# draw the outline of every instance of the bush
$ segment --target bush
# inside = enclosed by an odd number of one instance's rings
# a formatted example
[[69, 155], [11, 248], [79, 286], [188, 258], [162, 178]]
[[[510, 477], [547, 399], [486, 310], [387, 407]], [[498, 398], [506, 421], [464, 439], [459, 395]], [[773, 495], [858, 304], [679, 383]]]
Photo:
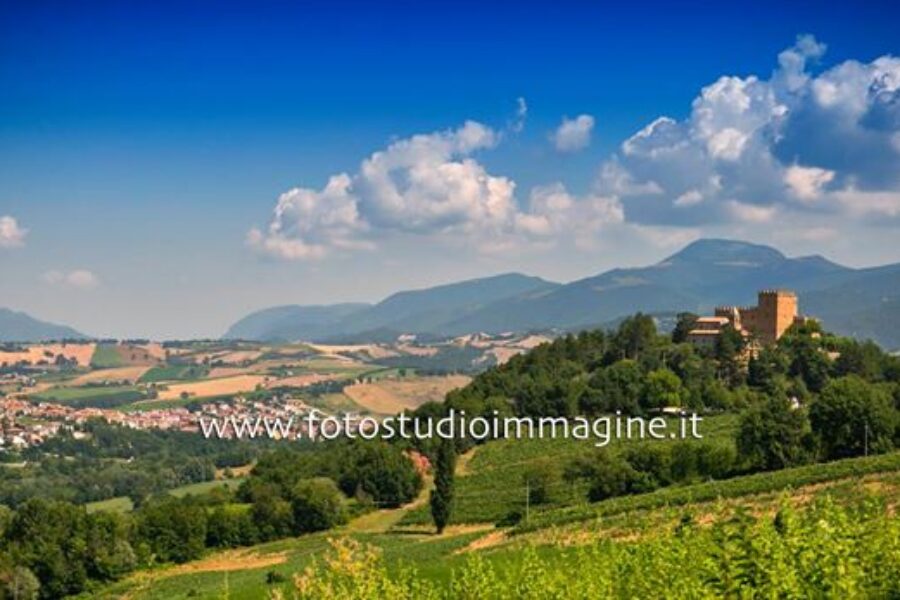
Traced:
[[295, 533], [302, 533], [326, 530], [346, 522], [347, 515], [346, 508], [346, 500], [335, 483], [330, 479], [324, 477], [299, 481], [292, 491], [292, 498], [291, 502]]
[[528, 490], [528, 496], [530, 504], [543, 504], [551, 501], [553, 490], [561, 481], [561, 474], [556, 464], [550, 459], [541, 459], [529, 465], [524, 474], [523, 478]]
[[680, 407], [685, 402], [687, 394], [678, 375], [667, 369], [661, 369], [650, 372], [646, 375], [642, 398], [642, 406], [646, 409], [657, 409], [667, 407]]
[[422, 479], [412, 463], [399, 447], [380, 441], [361, 441], [350, 445], [344, 449], [340, 463], [339, 485], [347, 496], [364, 494], [380, 506], [394, 508], [411, 501], [417, 496], [422, 487]]
[[207, 516], [204, 508], [195, 504], [192, 500], [167, 497], [147, 502], [137, 513], [138, 531], [141, 539], [147, 543], [151, 551], [159, 562], [170, 562], [183, 563], [200, 557], [205, 549], [207, 530]]
[[785, 397], [772, 397], [751, 408], [742, 416], [737, 439], [738, 450], [753, 469], [770, 470], [780, 469], [805, 462], [809, 458], [808, 448], [809, 423], [804, 411], [794, 408]]
[[593, 467], [588, 494], [589, 501], [594, 502], [617, 496], [628, 494], [633, 492], [636, 485], [641, 479], [637, 471], [626, 461], [620, 458], [612, 456], [607, 453], [598, 453], [598, 458]]
[[871, 453], [885, 452], [892, 448], [896, 415], [889, 395], [881, 387], [868, 383], [856, 375], [852, 375], [830, 381], [810, 407], [810, 419], [813, 430], [826, 457], [830, 459], [861, 455], [867, 450]]

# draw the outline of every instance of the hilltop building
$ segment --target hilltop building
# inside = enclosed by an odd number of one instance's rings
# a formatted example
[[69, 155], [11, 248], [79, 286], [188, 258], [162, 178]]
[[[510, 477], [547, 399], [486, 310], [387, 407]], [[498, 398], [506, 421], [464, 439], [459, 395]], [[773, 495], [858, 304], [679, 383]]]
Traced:
[[750, 338], [763, 345], [773, 344], [795, 323], [805, 322], [807, 318], [799, 315], [797, 297], [794, 292], [786, 290], [764, 290], [759, 292], [757, 307], [742, 307], [728, 306], [716, 308], [714, 316], [699, 317], [687, 337], [688, 341], [699, 346], [712, 346], [723, 329], [729, 325], [746, 338]]

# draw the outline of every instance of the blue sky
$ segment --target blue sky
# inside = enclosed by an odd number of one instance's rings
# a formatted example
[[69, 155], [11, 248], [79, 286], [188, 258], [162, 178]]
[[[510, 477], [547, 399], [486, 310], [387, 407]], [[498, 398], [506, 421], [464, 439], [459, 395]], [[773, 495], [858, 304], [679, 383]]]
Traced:
[[[482, 3], [210, 3], [206, 4], [2, 2], [0, 6], [0, 220], [0, 304], [101, 335], [215, 336], [249, 310], [277, 304], [379, 299], [392, 291], [515, 269], [567, 281], [612, 267], [656, 261], [691, 239], [712, 234], [771, 243], [791, 254], [820, 253], [853, 266], [900, 261], [895, 242], [900, 212], [900, 95], [896, 90], [899, 10], [895, 3], [813, 4], [756, 3], [743, 7], [701, 3], [670, 9], [668, 4], [526, 3], [505, 6]], [[282, 199], [283, 214], [272, 216], [280, 195]]]

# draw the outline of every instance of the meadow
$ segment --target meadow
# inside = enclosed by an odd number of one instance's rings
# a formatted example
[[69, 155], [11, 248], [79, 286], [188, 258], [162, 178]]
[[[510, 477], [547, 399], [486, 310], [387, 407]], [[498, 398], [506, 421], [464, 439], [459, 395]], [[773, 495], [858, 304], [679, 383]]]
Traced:
[[112, 368], [125, 366], [126, 363], [122, 355], [119, 351], [117, 344], [98, 344], [91, 358], [91, 366], [95, 368]]
[[62, 387], [54, 388], [31, 395], [34, 400], [63, 404], [78, 407], [92, 406], [97, 407], [113, 407], [138, 401], [146, 398], [145, 392], [134, 386], [127, 385], [123, 386], [107, 386], [92, 385], [79, 387]]
[[202, 379], [208, 375], [209, 371], [208, 367], [201, 365], [190, 364], [188, 365], [169, 365], [153, 367], [142, 375], [139, 380], [142, 383], [154, 383], [166, 381], [186, 381]]
[[[217, 489], [226, 489], [233, 492], [238, 488], [244, 479], [240, 477], [229, 479], [219, 479], [180, 486], [169, 490], [168, 494], [179, 498], [191, 495], [201, 495]], [[132, 500], [124, 495], [105, 500], [87, 503], [85, 507], [88, 512], [107, 511], [123, 513], [132, 511], [134, 507]]]

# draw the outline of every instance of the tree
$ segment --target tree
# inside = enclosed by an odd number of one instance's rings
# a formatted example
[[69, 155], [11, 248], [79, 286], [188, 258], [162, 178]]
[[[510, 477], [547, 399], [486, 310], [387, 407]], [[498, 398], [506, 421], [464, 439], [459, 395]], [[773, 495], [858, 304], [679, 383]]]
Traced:
[[829, 360], [820, 349], [817, 341], [813, 338], [796, 335], [792, 335], [788, 340], [787, 344], [791, 358], [789, 373], [792, 376], [801, 378], [809, 390], [813, 392], [818, 392], [822, 390], [828, 381], [831, 367]]
[[205, 509], [189, 499], [185, 500], [169, 497], [147, 502], [138, 512], [137, 518], [139, 538], [146, 543], [159, 561], [181, 563], [198, 558], [204, 552], [207, 532], [207, 517]]
[[422, 486], [422, 479], [412, 462], [397, 445], [378, 440], [365, 441], [360, 440], [355, 443], [347, 445], [341, 454], [338, 482], [341, 488], [347, 496], [361, 495], [370, 498], [381, 506], [394, 508], [411, 501], [417, 496]]
[[764, 470], [775, 470], [802, 463], [808, 458], [808, 448], [809, 422], [804, 412], [798, 408], [794, 408], [789, 400], [783, 396], [773, 396], [749, 409], [741, 418], [736, 442], [739, 454], [746, 458], [753, 468]]
[[588, 492], [588, 497], [590, 501], [594, 502], [617, 496], [629, 494], [634, 492], [635, 485], [641, 477], [630, 464], [621, 458], [613, 456], [606, 452], [601, 451], [597, 453], [590, 475], [590, 486]]
[[684, 403], [686, 393], [681, 381], [677, 375], [668, 369], [660, 369], [647, 374], [642, 397], [642, 407], [649, 409], [659, 409], [672, 406], [679, 407]]
[[743, 380], [742, 363], [741, 358], [745, 345], [744, 337], [730, 324], [722, 328], [720, 334], [716, 337], [714, 351], [714, 355], [719, 365], [719, 375], [733, 385], [739, 384]]
[[38, 579], [31, 570], [25, 567], [18, 566], [15, 567], [6, 584], [6, 595], [1, 597], [7, 597], [11, 600], [35, 600], [38, 596], [40, 589], [40, 583]]
[[677, 321], [674, 329], [672, 333], [672, 340], [675, 344], [686, 342], [688, 333], [694, 328], [698, 315], [690, 312], [682, 312], [677, 315]]
[[788, 358], [783, 351], [776, 347], [763, 347], [759, 353], [750, 359], [748, 371], [748, 384], [772, 394], [778, 388], [780, 379], [788, 372]]
[[897, 416], [888, 393], [881, 387], [868, 383], [859, 377], [852, 375], [830, 381], [810, 407], [810, 419], [813, 431], [816, 435], [826, 458], [831, 459], [861, 455], [867, 451], [871, 453], [885, 452], [892, 448], [895, 424]]
[[621, 323], [613, 340], [613, 348], [619, 358], [636, 359], [646, 350], [650, 348], [656, 343], [657, 331], [655, 322], [651, 316], [638, 313], [626, 319]]
[[550, 501], [553, 488], [560, 482], [560, 472], [553, 460], [548, 458], [544, 458], [533, 462], [528, 465], [523, 478], [527, 489], [530, 504], [542, 504]]
[[294, 528], [292, 507], [290, 503], [278, 496], [277, 493], [261, 495], [253, 502], [251, 510], [251, 517], [254, 524], [262, 541], [276, 539], [290, 535]]
[[77, 594], [83, 590], [87, 580], [86, 566], [87, 550], [85, 539], [85, 511], [68, 503], [38, 499], [30, 499], [18, 508], [2, 541], [13, 550], [18, 564], [29, 569], [40, 580], [42, 596], [54, 598]]
[[643, 388], [643, 374], [637, 363], [632, 360], [620, 360], [612, 365], [595, 373], [591, 378], [589, 390], [582, 396], [581, 407], [584, 412], [590, 414], [620, 410], [624, 413], [633, 413], [638, 411], [639, 401]]
[[870, 341], [860, 343], [853, 340], [847, 340], [840, 348], [839, 355], [834, 364], [835, 374], [839, 376], [857, 375], [869, 381], [879, 381], [883, 376], [883, 369], [882, 365], [883, 353], [877, 345]]
[[434, 478], [435, 488], [431, 491], [430, 502], [431, 514], [438, 533], [442, 533], [449, 521], [452, 512], [454, 489], [454, 477], [456, 458], [456, 452], [453, 440], [444, 440], [439, 444], [435, 467]]
[[123, 515], [110, 512], [100, 511], [86, 516], [86, 531], [85, 536], [87, 548], [87, 564], [88, 574], [92, 579], [112, 581], [118, 579], [133, 570], [137, 563], [137, 557], [129, 541], [130, 527], [130, 521]]
[[295, 532], [302, 533], [326, 530], [346, 522], [345, 498], [333, 480], [326, 478], [316, 478], [299, 481], [293, 489], [291, 502]]

